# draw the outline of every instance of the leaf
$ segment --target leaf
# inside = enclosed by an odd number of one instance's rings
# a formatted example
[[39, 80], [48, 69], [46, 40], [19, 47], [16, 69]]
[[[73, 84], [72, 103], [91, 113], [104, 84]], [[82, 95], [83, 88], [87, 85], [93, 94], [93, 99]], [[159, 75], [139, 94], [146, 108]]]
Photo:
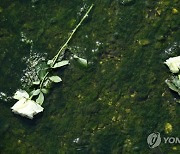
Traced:
[[40, 93], [40, 89], [36, 89], [38, 90], [34, 90], [32, 94], [34, 96], [38, 95]]
[[180, 79], [179, 81], [177, 77], [174, 81], [173, 79], [173, 83], [177, 86], [176, 87], [180, 88]]
[[53, 60], [48, 60], [47, 65], [51, 65], [53, 62]]
[[43, 88], [43, 89], [40, 90], [45, 94], [49, 93], [48, 92], [48, 89]]
[[66, 60], [59, 62], [55, 64], [52, 68], [56, 68], [64, 66], [69, 64], [69, 60]]
[[81, 58], [75, 55], [72, 57], [82, 66], [87, 67], [88, 63], [86, 59]]
[[33, 90], [30, 92], [30, 96], [32, 96], [35, 91], [36, 90]]
[[42, 92], [41, 91], [37, 99], [36, 98], [36, 102], [40, 105], [42, 105], [44, 101], [44, 96]]
[[38, 71], [38, 76], [40, 80], [42, 80], [47, 72], [49, 67], [44, 61], [43, 63], [39, 64], [37, 69]]
[[52, 81], [48, 79], [43, 83], [43, 87], [47, 88], [51, 88], [52, 84]]
[[172, 81], [166, 80], [165, 81], [166, 83], [170, 89], [176, 92], [178, 92], [179, 91], [177, 87], [172, 83], [170, 82]]
[[34, 85], [39, 85], [40, 84], [40, 80], [33, 82]]
[[48, 78], [50, 79], [50, 80], [56, 83], [61, 82], [63, 80], [58, 76], [52, 76]]

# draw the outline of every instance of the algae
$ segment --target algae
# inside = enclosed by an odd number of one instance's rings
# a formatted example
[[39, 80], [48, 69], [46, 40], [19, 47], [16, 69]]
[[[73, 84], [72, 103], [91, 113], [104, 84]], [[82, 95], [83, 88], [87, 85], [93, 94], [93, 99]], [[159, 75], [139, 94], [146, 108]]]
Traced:
[[[91, 64], [86, 70], [72, 64], [68, 69], [56, 73], [62, 76], [63, 82], [59, 85], [52, 88], [53, 92], [48, 94], [44, 104], [45, 112], [32, 121], [13, 115], [9, 109], [14, 104], [13, 100], [6, 101], [0, 98], [0, 153], [108, 153], [179, 153], [180, 148], [179, 145], [169, 144], [161, 144], [157, 149], [150, 149], [147, 144], [147, 136], [154, 131], [160, 132], [162, 136], [165, 136], [167, 131], [167, 123], [170, 123], [173, 129], [167, 132], [172, 136], [179, 136], [179, 126], [178, 116], [180, 111], [179, 104], [173, 99], [179, 97], [169, 90], [164, 82], [168, 78], [169, 74], [167, 68], [162, 64], [166, 59], [177, 55], [179, 51], [179, 37], [178, 24], [179, 24], [177, 8], [179, 1], [175, 0], [170, 1], [166, 0], [153, 1], [127, 0], [127, 5], [122, 5], [122, 1], [112, 0], [97, 1], [91, 1], [95, 3], [95, 7], [82, 27], [75, 36], [69, 45], [69, 49], [79, 53], [83, 53]], [[67, 35], [78, 22], [91, 2], [86, 0], [68, 1], [49, 0], [35, 1], [13, 1], [8, 0], [1, 2], [0, 25], [0, 92], [4, 92], [8, 96], [12, 96], [16, 89], [22, 86], [20, 79], [23, 75], [23, 71], [27, 66], [26, 60], [29, 58], [31, 45], [21, 42], [21, 32], [25, 33], [27, 38], [33, 41], [33, 45], [32, 52], [50, 58], [55, 54], [59, 47], [67, 39]], [[138, 43], [142, 40], [146, 41], [142, 45]]]

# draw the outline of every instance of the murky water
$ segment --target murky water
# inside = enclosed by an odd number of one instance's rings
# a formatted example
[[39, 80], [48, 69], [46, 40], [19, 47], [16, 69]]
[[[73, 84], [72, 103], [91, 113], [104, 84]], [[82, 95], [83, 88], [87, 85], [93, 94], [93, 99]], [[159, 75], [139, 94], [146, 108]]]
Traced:
[[[0, 0], [0, 138], [0, 153], [4, 154], [11, 153], [98, 153], [106, 154], [113, 153], [117, 154], [122, 153], [179, 153], [180, 149], [179, 144], [166, 144], [162, 143], [158, 148], [150, 149], [146, 140], [148, 135], [153, 132], [160, 132], [162, 136], [179, 136], [179, 129], [180, 123], [178, 119], [180, 111], [179, 104], [174, 99], [179, 97], [167, 88], [165, 81], [171, 74], [163, 63], [167, 58], [179, 55], [179, 41], [178, 20], [179, 12], [178, 8], [179, 4], [179, 0], [161, 0], [155, 1], [149, 0], [145, 1], [137, 0], [95, 0], [91, 2], [87, 0], [66, 1], [64, 0], [36, 0], [22, 1]], [[87, 59], [90, 63], [89, 67], [85, 69], [73, 64], [62, 70], [57, 72], [63, 79], [62, 83], [54, 86], [46, 97], [45, 102], [43, 106], [45, 109], [43, 113], [36, 116], [32, 121], [13, 114], [9, 108], [16, 102], [11, 97], [17, 89], [25, 87], [30, 83], [27, 77], [30, 73], [33, 77], [33, 69], [39, 60], [52, 58], [68, 37], [70, 32], [80, 20], [92, 2], [95, 4], [94, 8], [71, 41], [68, 48], [73, 52]], [[165, 130], [165, 126], [168, 122], [172, 125], [172, 131], [168, 135]]]

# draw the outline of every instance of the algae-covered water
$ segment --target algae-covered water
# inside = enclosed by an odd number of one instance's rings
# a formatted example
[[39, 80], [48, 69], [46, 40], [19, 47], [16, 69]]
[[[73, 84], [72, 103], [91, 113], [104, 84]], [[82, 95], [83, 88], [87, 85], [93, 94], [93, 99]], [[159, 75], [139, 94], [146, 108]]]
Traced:
[[[177, 95], [168, 89], [164, 81], [172, 75], [163, 63], [166, 59], [180, 54], [179, 48], [180, 44], [179, 33], [179, 0], [95, 0], [91, 1], [85, 0], [18, 0], [14, 1], [10, 0], [0, 0], [0, 153], [5, 154], [43, 154], [80, 153], [85, 154], [89, 153], [98, 154], [129, 154], [166, 153], [175, 154], [180, 152], [180, 145], [177, 143], [163, 143], [163, 137], [180, 137], [180, 123], [179, 118], [180, 106], [174, 99], [179, 99]], [[73, 63], [69, 66], [62, 70], [57, 72], [62, 77], [63, 82], [54, 86], [46, 97], [43, 107], [45, 108], [44, 112], [38, 115], [32, 120], [15, 115], [11, 112], [10, 108], [16, 101], [11, 98], [16, 90], [24, 87], [28, 85], [28, 73], [33, 74], [33, 65], [42, 59], [52, 58], [57, 52], [60, 46], [65, 42], [73, 28], [76, 26], [89, 7], [94, 2], [94, 6], [88, 17], [73, 37], [68, 48], [82, 57], [88, 59], [89, 63], [88, 68], [83, 68]], [[155, 148], [150, 148], [147, 142], [148, 135], [154, 132], [160, 132], [162, 139], [161, 144]]]

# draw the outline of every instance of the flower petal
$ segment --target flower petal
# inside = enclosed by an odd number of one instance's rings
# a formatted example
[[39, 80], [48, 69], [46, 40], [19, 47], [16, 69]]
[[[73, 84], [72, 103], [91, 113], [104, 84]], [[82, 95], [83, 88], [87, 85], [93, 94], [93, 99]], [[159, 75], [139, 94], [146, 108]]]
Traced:
[[11, 107], [11, 109], [16, 110], [17, 110], [23, 107], [26, 100], [27, 99], [23, 98], [21, 99], [15, 104]]
[[29, 108], [30, 106], [34, 111], [34, 112], [38, 113], [43, 111], [44, 108], [38, 104], [34, 101], [33, 100], [29, 100], [28, 99], [27, 104], [29, 104]]
[[180, 56], [176, 56], [178, 57], [172, 57], [168, 59], [164, 62], [169, 68], [172, 73], [178, 73], [180, 69]]
[[22, 116], [26, 117], [30, 119], [33, 119], [33, 116], [40, 112], [42, 112], [44, 108], [42, 107], [34, 101], [32, 100], [27, 100], [23, 103], [18, 103], [19, 101], [17, 103], [18, 106], [16, 107], [12, 107], [13, 110], [11, 111], [14, 112], [16, 114], [18, 114]]
[[24, 90], [20, 90], [22, 89], [18, 90], [14, 95], [13, 98], [19, 100], [23, 99], [21, 98], [27, 98], [25, 99], [29, 98], [29, 94]]

